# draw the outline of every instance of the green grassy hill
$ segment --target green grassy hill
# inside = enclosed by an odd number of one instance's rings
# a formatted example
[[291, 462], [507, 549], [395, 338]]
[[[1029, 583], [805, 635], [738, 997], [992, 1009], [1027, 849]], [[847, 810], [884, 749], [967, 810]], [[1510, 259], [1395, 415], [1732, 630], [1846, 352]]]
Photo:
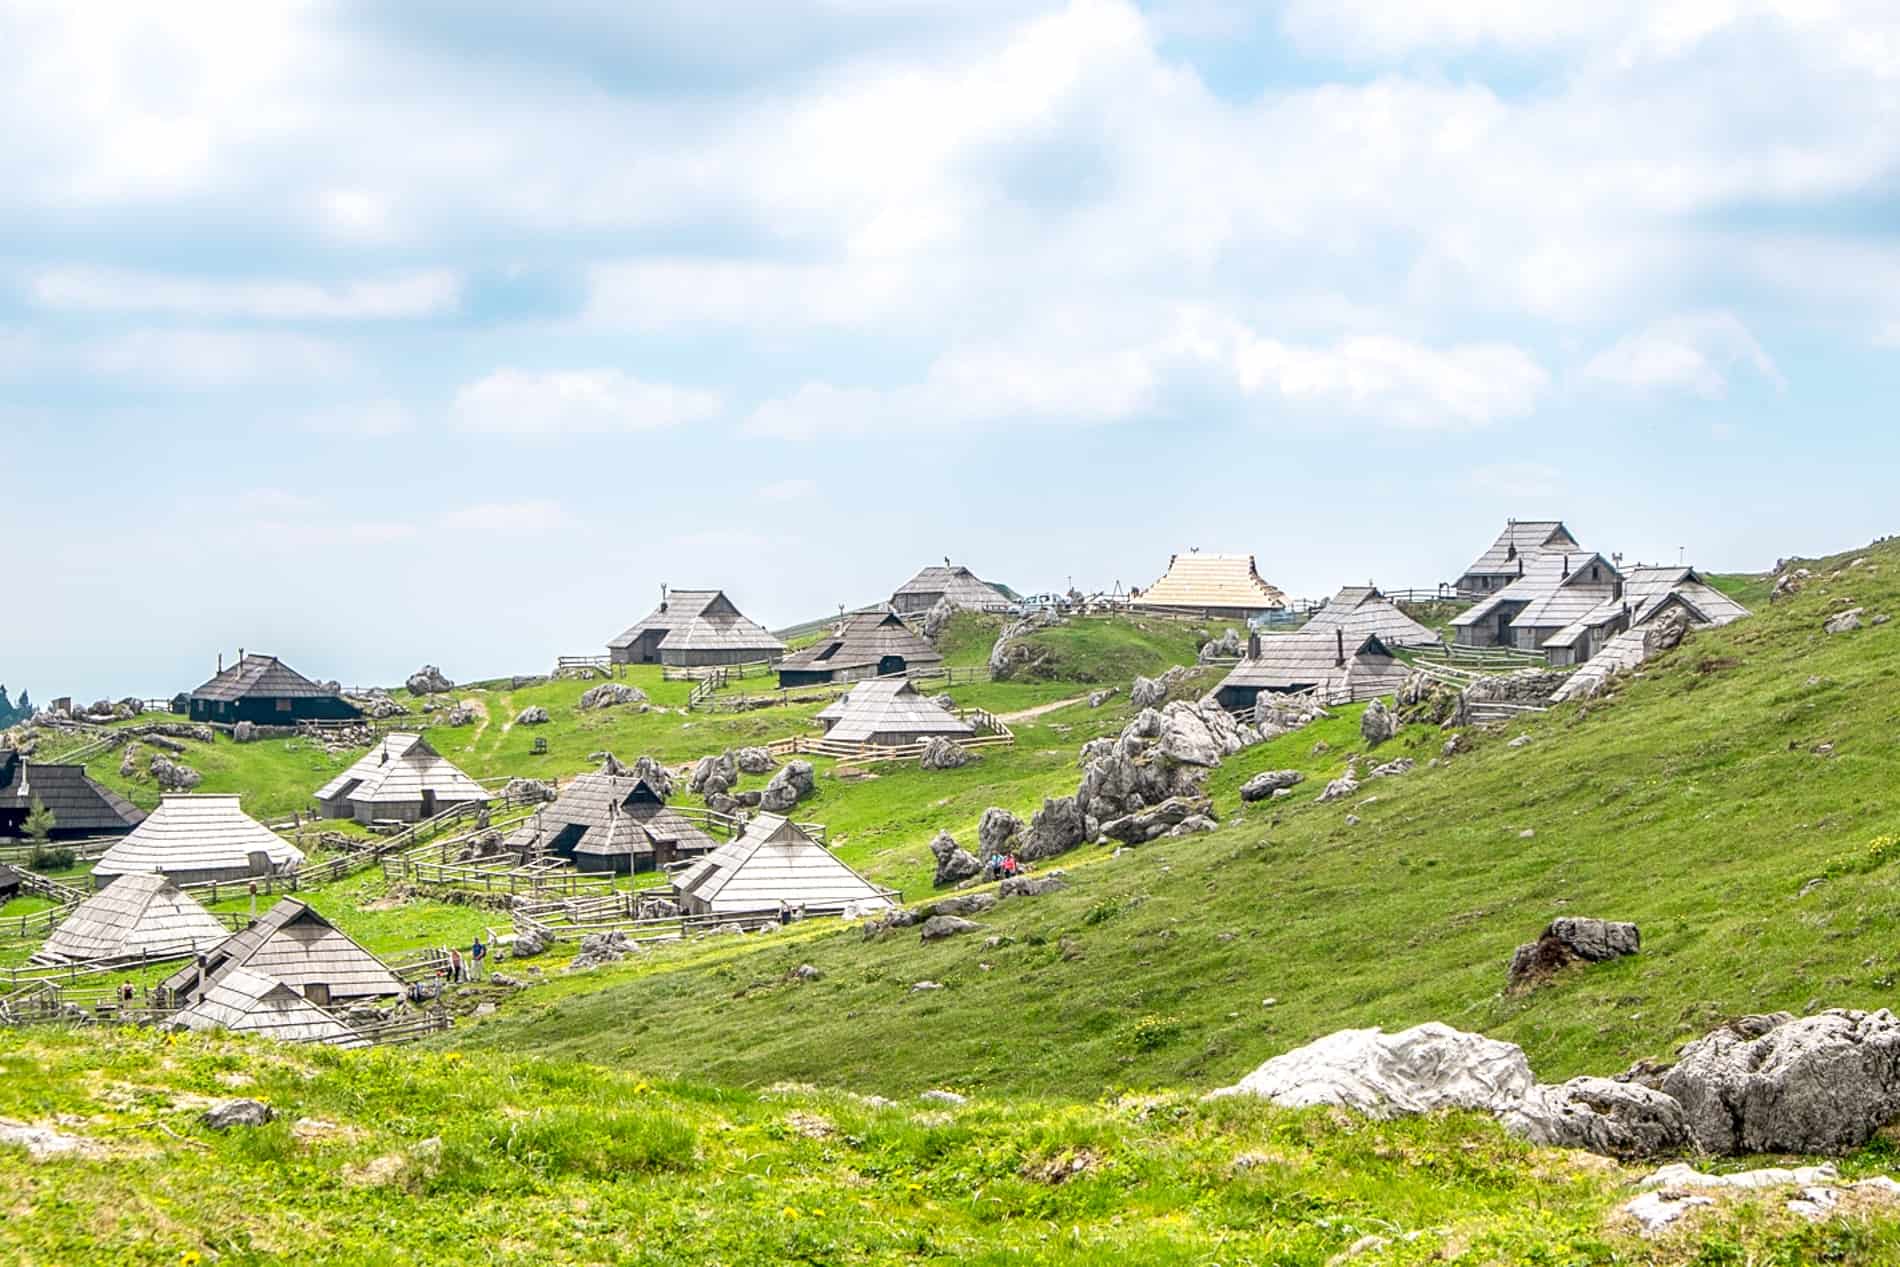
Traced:
[[[1604, 700], [1566, 707], [1498, 733], [1471, 735], [1475, 750], [1428, 769], [1445, 735], [1411, 727], [1379, 756], [1413, 755], [1421, 768], [1330, 806], [1311, 797], [1360, 744], [1351, 714], [1242, 754], [1211, 784], [1229, 824], [1218, 833], [1122, 853], [1086, 848], [1063, 860], [1075, 883], [1067, 894], [1002, 907], [982, 920], [1005, 944], [969, 937], [927, 948], [909, 934], [866, 945], [848, 932], [795, 951], [828, 973], [820, 988], [792, 993], [777, 984], [791, 957], [766, 945], [756, 961], [703, 970], [636, 969], [598, 994], [504, 1018], [460, 1037], [471, 1046], [559, 1051], [754, 1084], [793, 1076], [888, 1092], [929, 1084], [1091, 1094], [1112, 1086], [1212, 1085], [1231, 1080], [1269, 1055], [1343, 1026], [1440, 1020], [1521, 1042], [1544, 1077], [1614, 1071], [1749, 1011], [1889, 1004], [1900, 963], [1900, 866], [1868, 843], [1900, 828], [1892, 796], [1900, 625], [1828, 637], [1820, 624], [1839, 605], [1900, 610], [1900, 546], [1866, 551], [1870, 564], [1828, 579], [1850, 556], [1823, 562], [1807, 592], [1724, 631], [1701, 631]], [[1645, 932], [1642, 956], [1579, 973], [1523, 998], [1501, 992], [1510, 951], [1563, 913], [1636, 920]], [[1289, 765], [1311, 778], [1296, 800], [1241, 811], [1234, 792], [1250, 773]], [[908, 990], [923, 978], [946, 986], [925, 996]], [[1169, 1041], [1141, 1042], [1160, 1025]]]

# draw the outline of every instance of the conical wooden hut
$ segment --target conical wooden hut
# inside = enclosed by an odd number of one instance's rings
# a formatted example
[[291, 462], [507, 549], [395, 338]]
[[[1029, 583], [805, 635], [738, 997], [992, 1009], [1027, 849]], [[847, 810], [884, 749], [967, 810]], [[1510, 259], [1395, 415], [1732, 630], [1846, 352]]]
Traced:
[[235, 881], [293, 871], [304, 861], [302, 852], [242, 812], [238, 795], [181, 794], [163, 796], [159, 806], [132, 833], [106, 851], [91, 872], [97, 886], [124, 875], [148, 873], [164, 874], [180, 885], [213, 881]]
[[1375, 636], [1388, 647], [1432, 646], [1442, 644], [1440, 636], [1407, 615], [1374, 586], [1345, 586], [1322, 608], [1311, 616], [1300, 632], [1314, 634], [1341, 631], [1349, 644], [1358, 645], [1368, 636]]
[[286, 1042], [314, 1042], [346, 1047], [365, 1047], [368, 1042], [337, 1017], [284, 982], [246, 968], [233, 968], [220, 975], [194, 1002], [174, 1015], [170, 1024], [177, 1028], [199, 1031], [222, 1030]]
[[32, 961], [43, 964], [135, 961], [144, 958], [166, 958], [207, 950], [228, 939], [231, 931], [213, 914], [161, 874], [138, 874], [123, 876], [76, 906], [53, 930]]
[[647, 779], [638, 775], [610, 773], [604, 770], [576, 777], [563, 788], [555, 801], [545, 805], [504, 841], [505, 847], [525, 855], [549, 855], [571, 860], [577, 870], [626, 874], [665, 868], [678, 861], [701, 857], [716, 848], [718, 842], [677, 811], [668, 808], [664, 795]]
[[492, 794], [433, 749], [420, 734], [391, 733], [383, 738], [362, 758], [314, 794], [322, 818], [352, 818], [362, 823], [386, 820], [417, 823], [453, 806], [486, 803]]
[[138, 826], [147, 816], [118, 794], [92, 780], [81, 765], [30, 762], [12, 749], [0, 749], [0, 837], [22, 835], [26, 818], [36, 801], [54, 816], [49, 838], [56, 840], [92, 836], [123, 836]]
[[1146, 590], [1138, 592], [1128, 600], [1133, 608], [1243, 620], [1286, 607], [1285, 593], [1261, 578], [1253, 555], [1191, 552], [1173, 555], [1166, 573]]
[[968, 567], [946, 563], [940, 566], [927, 566], [894, 592], [889, 605], [900, 614], [911, 615], [927, 612], [939, 602], [947, 599], [956, 608], [983, 611], [1007, 609], [1013, 600], [1002, 589], [978, 578]]
[[782, 903], [814, 914], [842, 912], [846, 907], [882, 907], [894, 905], [893, 895], [860, 875], [784, 816], [762, 813], [749, 822], [742, 836], [722, 846], [683, 873], [674, 884], [682, 909], [689, 915], [770, 915]]
[[284, 897], [252, 925], [206, 950], [191, 964], [178, 970], [160, 986], [167, 996], [179, 1003], [194, 1001], [228, 972], [243, 969], [280, 981], [320, 1005], [381, 998], [403, 994], [403, 984], [383, 962], [301, 900]]
[[304, 720], [352, 720], [362, 717], [361, 710], [346, 700], [336, 688], [312, 681], [273, 656], [240, 653], [239, 661], [228, 669], [221, 666], [217, 674], [189, 694], [187, 704], [191, 720], [233, 724], [245, 720], [260, 725], [293, 725]]
[[1253, 636], [1246, 656], [1216, 690], [1216, 699], [1223, 708], [1233, 710], [1252, 707], [1261, 692], [1292, 693], [1313, 690], [1325, 702], [1355, 702], [1396, 693], [1408, 677], [1409, 670], [1378, 637], [1369, 635], [1356, 642], [1349, 641], [1340, 629], [1327, 632]]
[[778, 672], [781, 688], [900, 675], [941, 665], [945, 658], [929, 642], [910, 629], [894, 611], [884, 610], [848, 615], [825, 637], [780, 661]]
[[860, 683], [814, 716], [826, 729], [828, 739], [891, 746], [919, 743], [934, 736], [961, 740], [976, 735], [975, 727], [919, 692], [913, 682], [901, 679], [880, 679]]
[[743, 615], [722, 591], [675, 590], [668, 592], [657, 609], [607, 644], [613, 664], [660, 664], [677, 667], [701, 667], [777, 661], [785, 654], [785, 643]]

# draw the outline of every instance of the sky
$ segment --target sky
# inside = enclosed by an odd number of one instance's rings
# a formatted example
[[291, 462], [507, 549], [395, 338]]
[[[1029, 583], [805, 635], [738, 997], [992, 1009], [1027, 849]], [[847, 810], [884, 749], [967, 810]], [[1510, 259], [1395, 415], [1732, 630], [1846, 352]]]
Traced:
[[771, 627], [874, 600], [946, 555], [1025, 592], [1149, 584], [1179, 549], [1252, 551], [1265, 577], [1299, 597], [1369, 580], [1396, 589], [1454, 579], [1511, 518], [1563, 518], [1590, 549], [1746, 571], [1888, 534], [1900, 445], [1900, 8], [1885, 0], [1291, 0], [1275, 5], [1212, 0], [811, 0], [121, 4], [0, 0], [0, 682], [38, 697], [169, 696], [244, 647], [343, 682], [396, 682], [426, 661], [461, 679], [547, 670], [556, 655], [594, 653], [673, 587], [718, 587]]

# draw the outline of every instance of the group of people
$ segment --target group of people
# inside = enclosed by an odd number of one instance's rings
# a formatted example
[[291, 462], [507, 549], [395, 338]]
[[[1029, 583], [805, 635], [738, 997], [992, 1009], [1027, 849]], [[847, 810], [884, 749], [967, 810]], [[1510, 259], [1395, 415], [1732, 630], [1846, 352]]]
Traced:
[[466, 953], [456, 948], [451, 948], [448, 953], [447, 980], [453, 984], [480, 980], [488, 948], [478, 935]]
[[984, 863], [984, 876], [986, 880], [998, 880], [1023, 874], [1023, 868], [1013, 852], [1007, 854], [995, 853]]
[[805, 905], [802, 901], [795, 904], [781, 900], [778, 905], [777, 921], [782, 926], [786, 926], [795, 920], [802, 920], [806, 915]]

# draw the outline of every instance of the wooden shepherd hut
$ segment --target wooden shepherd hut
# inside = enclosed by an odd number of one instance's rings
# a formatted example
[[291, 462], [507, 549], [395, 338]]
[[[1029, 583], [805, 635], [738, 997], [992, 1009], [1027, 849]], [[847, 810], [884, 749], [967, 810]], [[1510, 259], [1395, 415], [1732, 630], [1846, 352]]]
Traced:
[[91, 780], [81, 765], [31, 763], [14, 750], [0, 748], [0, 838], [23, 835], [25, 820], [36, 800], [52, 814], [55, 821], [48, 838], [56, 840], [98, 836], [123, 836], [137, 827], [147, 816], [123, 797]]
[[1191, 552], [1172, 556], [1167, 573], [1149, 587], [1130, 596], [1131, 608], [1231, 619], [1248, 619], [1286, 607], [1285, 593], [1261, 579], [1253, 555]]
[[887, 746], [909, 745], [938, 736], [955, 740], [973, 737], [977, 732], [972, 725], [919, 692], [911, 681], [900, 679], [878, 679], [858, 683], [848, 693], [816, 714], [816, 718], [826, 729], [827, 736], [835, 740]]
[[616, 664], [660, 664], [673, 667], [704, 667], [778, 661], [786, 653], [785, 643], [743, 615], [722, 591], [675, 590], [664, 594], [658, 609], [607, 644], [611, 661]]
[[1516, 520], [1512, 519], [1491, 547], [1467, 568], [1456, 584], [1457, 595], [1466, 598], [1483, 598], [1505, 588], [1524, 575], [1525, 569], [1539, 557], [1548, 554], [1582, 554], [1586, 552], [1561, 521]]
[[433, 749], [419, 734], [392, 733], [384, 737], [361, 759], [314, 794], [320, 816], [332, 819], [351, 818], [360, 823], [383, 821], [419, 822], [455, 806], [487, 803], [492, 794]]
[[1013, 605], [1010, 596], [1000, 588], [975, 576], [968, 567], [950, 564], [947, 560], [944, 565], [926, 567], [894, 592], [890, 601], [891, 608], [904, 616], [925, 613], [946, 598], [954, 608], [982, 611], [1005, 610]]
[[229, 724], [245, 721], [260, 725], [293, 725], [304, 720], [356, 720], [363, 714], [332, 687], [311, 681], [273, 656], [240, 654], [239, 662], [227, 669], [222, 666], [214, 677], [191, 692], [188, 703], [190, 718], [195, 721]]
[[846, 907], [879, 908], [894, 906], [894, 894], [871, 883], [784, 816], [763, 812], [749, 822], [742, 836], [720, 847], [676, 878], [675, 889], [682, 909], [687, 915], [772, 916], [782, 903], [812, 914], [842, 912]]
[[780, 661], [778, 672], [780, 687], [793, 687], [905, 675], [918, 669], [939, 667], [945, 658], [929, 642], [911, 630], [894, 611], [884, 610], [847, 615], [826, 637]]
[[161, 874], [141, 874], [122, 877], [74, 907], [55, 928], [32, 960], [38, 964], [71, 964], [173, 957], [208, 949], [230, 937], [230, 930], [213, 914]]
[[1639, 565], [1627, 571], [1621, 591], [1546, 638], [1540, 646], [1553, 665], [1592, 665], [1617, 647], [1615, 661], [1603, 667], [1600, 676], [1640, 663], [1643, 657], [1642, 632], [1668, 612], [1679, 609], [1691, 627], [1721, 626], [1751, 614], [1746, 607], [1709, 585], [1695, 569], [1683, 565], [1667, 566]]
[[1377, 635], [1366, 635], [1354, 641], [1337, 627], [1329, 632], [1252, 635], [1247, 655], [1215, 690], [1218, 704], [1231, 711], [1252, 707], [1260, 693], [1292, 693], [1314, 690], [1324, 703], [1356, 702], [1394, 693], [1403, 685], [1410, 672]]
[[313, 1042], [346, 1047], [367, 1047], [367, 1040], [312, 999], [305, 997], [286, 983], [264, 974], [240, 968], [223, 973], [197, 1000], [174, 1015], [169, 1023], [173, 1028], [200, 1031], [224, 1030], [284, 1042]]
[[113, 845], [92, 869], [93, 883], [101, 886], [123, 875], [161, 873], [180, 885], [214, 881], [237, 881], [294, 871], [304, 860], [302, 852], [242, 812], [238, 795], [178, 794], [162, 796], [159, 807], [126, 838]]
[[1340, 631], [1348, 643], [1359, 645], [1366, 636], [1375, 636], [1389, 648], [1441, 645], [1442, 641], [1438, 634], [1414, 620], [1372, 585], [1344, 587], [1317, 612], [1312, 615], [1299, 632], [1313, 634]]
[[1504, 647], [1535, 652], [1574, 622], [1623, 599], [1623, 573], [1599, 554], [1559, 554], [1542, 554], [1524, 563], [1524, 573], [1511, 583], [1453, 619], [1457, 645], [1479, 647]]
[[234, 971], [250, 971], [283, 983], [320, 1006], [386, 998], [403, 994], [403, 984], [383, 962], [302, 901], [286, 896], [251, 925], [199, 954], [194, 961], [165, 980], [159, 988], [179, 1007], [202, 999], [211, 985]]
[[578, 776], [562, 789], [557, 799], [537, 810], [535, 815], [506, 839], [505, 846], [527, 856], [557, 856], [571, 861], [578, 871], [629, 874], [663, 869], [679, 861], [701, 857], [717, 848], [718, 842], [687, 818], [667, 806], [664, 794], [643, 776], [600, 772]]

